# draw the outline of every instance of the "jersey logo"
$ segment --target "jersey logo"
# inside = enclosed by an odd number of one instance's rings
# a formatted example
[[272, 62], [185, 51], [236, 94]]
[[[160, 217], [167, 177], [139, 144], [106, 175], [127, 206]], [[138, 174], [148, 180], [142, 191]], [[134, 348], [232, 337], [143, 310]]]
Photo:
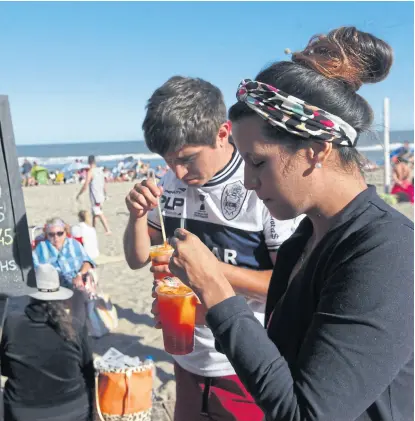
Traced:
[[222, 213], [227, 220], [231, 220], [235, 218], [239, 214], [246, 197], [247, 191], [240, 180], [235, 182], [227, 185], [224, 189], [222, 193], [221, 201]]
[[208, 218], [208, 213], [206, 209], [206, 200], [207, 196], [203, 194], [199, 194], [199, 198], [200, 202], [199, 208], [196, 212], [195, 210], [194, 216], [201, 218]]

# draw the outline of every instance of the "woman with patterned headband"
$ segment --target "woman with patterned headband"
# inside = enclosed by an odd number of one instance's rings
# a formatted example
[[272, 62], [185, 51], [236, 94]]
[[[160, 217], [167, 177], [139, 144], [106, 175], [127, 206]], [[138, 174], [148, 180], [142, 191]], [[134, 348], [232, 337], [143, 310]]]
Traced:
[[216, 338], [218, 348], [227, 355], [238, 375], [266, 415], [266, 420], [343, 421], [403, 421], [413, 419], [413, 223], [379, 198], [374, 187], [366, 184], [362, 171], [362, 161], [355, 147], [361, 133], [369, 128], [373, 119], [371, 107], [356, 91], [365, 83], [377, 83], [388, 75], [393, 59], [391, 46], [372, 35], [349, 27], [333, 30], [325, 36], [313, 37], [304, 51], [293, 54], [292, 61], [278, 62], [265, 69], [253, 80], [243, 80], [237, 91], [238, 102], [230, 109], [234, 140], [245, 161], [245, 185], [257, 193], [274, 217], [282, 220], [306, 214], [296, 233], [281, 246], [268, 293], [264, 331], [242, 299], [235, 295], [214, 258], [195, 236], [182, 229], [177, 230], [172, 242], [175, 249], [170, 265], [170, 271], [192, 287], [208, 310], [206, 319]]

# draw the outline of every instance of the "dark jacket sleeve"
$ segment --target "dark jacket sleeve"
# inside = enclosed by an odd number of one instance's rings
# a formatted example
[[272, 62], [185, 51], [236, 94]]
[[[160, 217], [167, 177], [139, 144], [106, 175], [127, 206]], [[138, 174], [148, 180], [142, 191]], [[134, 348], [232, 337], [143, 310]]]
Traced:
[[413, 350], [413, 230], [405, 226], [399, 226], [388, 236], [373, 231], [359, 240], [359, 245], [351, 244], [355, 251], [339, 261], [321, 285], [318, 305], [302, 343], [296, 363], [290, 368], [285, 360], [252, 313], [242, 297], [232, 297], [212, 308], [207, 315], [207, 321], [221, 347], [231, 362], [236, 372], [264, 412], [268, 421], [348, 421], [358, 418], [388, 386], [399, 371], [411, 358]]
[[84, 324], [81, 333], [81, 347], [82, 355], [81, 368], [87, 388], [89, 393], [90, 399], [92, 404], [94, 398], [95, 386], [95, 371], [93, 361], [93, 357], [88, 334], [88, 330], [86, 324]]
[[8, 340], [9, 332], [9, 326], [8, 319], [6, 316], [2, 330], [1, 336], [0, 349], [0, 359], [1, 375], [6, 376], [7, 378], [8, 374], [7, 369], [8, 365], [6, 359], [6, 352]]

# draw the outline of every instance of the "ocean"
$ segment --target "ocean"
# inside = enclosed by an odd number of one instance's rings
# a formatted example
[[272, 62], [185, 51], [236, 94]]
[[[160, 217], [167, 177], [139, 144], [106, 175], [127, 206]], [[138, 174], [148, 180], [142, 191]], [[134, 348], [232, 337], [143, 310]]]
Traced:
[[140, 159], [144, 162], [149, 162], [153, 168], [159, 165], [165, 165], [164, 161], [159, 155], [151, 153], [146, 146], [144, 141], [121, 141], [86, 142], [78, 143], [63, 143], [32, 145], [16, 145], [19, 159], [19, 165], [21, 165], [26, 157], [31, 162], [35, 161], [40, 165], [52, 170], [60, 169], [66, 165], [72, 163], [78, 158], [86, 162], [88, 155], [94, 155], [99, 165], [107, 167], [111, 169], [115, 167], [117, 163], [126, 158], [131, 156], [135, 159]]
[[[59, 169], [68, 164], [73, 162], [77, 159], [86, 160], [88, 155], [95, 155], [99, 164], [107, 167], [111, 169], [116, 166], [118, 162], [130, 156], [136, 159], [140, 159], [145, 162], [149, 162], [153, 168], [159, 165], [165, 165], [164, 161], [159, 155], [151, 153], [146, 146], [144, 141], [121, 141], [101, 142], [65, 143], [44, 144], [38, 145], [17, 145], [17, 152], [20, 166], [25, 158], [29, 159], [31, 162], [35, 161], [39, 164], [51, 170]], [[366, 156], [369, 160], [378, 164], [383, 164], [383, 132], [370, 132], [362, 135], [359, 140], [358, 148], [362, 154]], [[390, 136], [391, 150], [399, 147], [404, 141], [408, 141], [413, 147], [414, 139], [414, 130], [408, 131], [391, 131]]]

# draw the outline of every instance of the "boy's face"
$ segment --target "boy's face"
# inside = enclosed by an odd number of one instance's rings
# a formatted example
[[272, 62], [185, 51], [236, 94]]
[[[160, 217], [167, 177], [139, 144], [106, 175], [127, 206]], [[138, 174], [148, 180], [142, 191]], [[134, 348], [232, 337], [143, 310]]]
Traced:
[[185, 183], [192, 186], [202, 186], [211, 180], [217, 172], [221, 170], [226, 164], [224, 163], [223, 146], [228, 144], [230, 129], [229, 123], [224, 123], [220, 128], [216, 138], [214, 146], [202, 145], [188, 145], [173, 153], [169, 153], [164, 156], [165, 161], [175, 174], [177, 178], [181, 180]]
[[221, 148], [202, 145], [189, 146], [182, 147], [178, 152], [170, 153], [164, 156], [165, 161], [175, 174], [177, 178], [189, 185], [196, 186], [201, 186], [207, 183], [216, 173], [218, 171], [214, 163], [218, 161], [218, 155], [221, 151]]

